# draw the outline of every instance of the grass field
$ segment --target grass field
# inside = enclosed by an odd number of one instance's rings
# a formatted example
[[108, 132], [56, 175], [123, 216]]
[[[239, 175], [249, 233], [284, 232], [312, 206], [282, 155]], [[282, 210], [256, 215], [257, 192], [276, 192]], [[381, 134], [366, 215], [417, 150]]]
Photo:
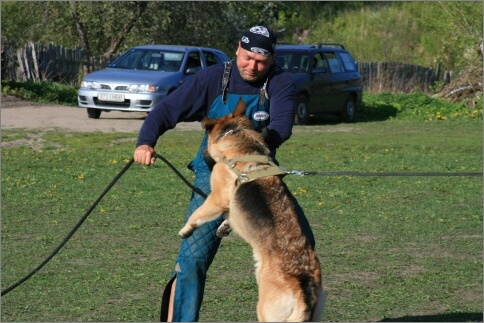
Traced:
[[[324, 285], [329, 296], [324, 321], [482, 321], [483, 302], [482, 227], [482, 177], [423, 177], [287, 176], [285, 181], [303, 207], [314, 231], [317, 249], [322, 265]], [[190, 194], [189, 190], [166, 165], [159, 161], [152, 167], [133, 165], [100, 203], [80, 229], [57, 256], [32, 278], [2, 298], [1, 321], [84, 321], [157, 321], [162, 290], [172, 271], [179, 244], [176, 234], [182, 225]], [[27, 274], [51, 253], [131, 157], [136, 137], [134, 133], [107, 134], [2, 130], [2, 248], [1, 252], [2, 290]], [[291, 170], [391, 172], [461, 172], [482, 171], [483, 163], [482, 119], [443, 122], [404, 121], [392, 120], [351, 124], [322, 124], [296, 127], [292, 138], [278, 152], [280, 165]], [[251, 249], [234, 234], [224, 239], [209, 273], [200, 321], [254, 321], [257, 294]], [[185, 166], [196, 152], [200, 139], [200, 131], [168, 132], [160, 140], [157, 151], [168, 159], [188, 178], [193, 178]], [[21, 138], [32, 138], [28, 143], [15, 144]]]

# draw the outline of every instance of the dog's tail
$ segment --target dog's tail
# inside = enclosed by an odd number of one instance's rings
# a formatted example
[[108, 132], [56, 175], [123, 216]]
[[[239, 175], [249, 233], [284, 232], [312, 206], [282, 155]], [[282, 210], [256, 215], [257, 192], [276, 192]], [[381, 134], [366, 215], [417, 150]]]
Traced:
[[320, 289], [316, 305], [315, 306], [312, 311], [311, 320], [311, 322], [320, 322], [322, 318], [325, 306], [327, 295], [328, 294], [321, 289]]

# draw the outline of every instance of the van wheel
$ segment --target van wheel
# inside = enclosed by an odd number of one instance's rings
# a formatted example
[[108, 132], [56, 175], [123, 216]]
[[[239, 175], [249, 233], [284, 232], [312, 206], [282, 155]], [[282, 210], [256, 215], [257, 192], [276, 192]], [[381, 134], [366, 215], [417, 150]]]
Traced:
[[95, 119], [99, 119], [100, 116], [102, 111], [99, 109], [87, 108], [87, 113], [89, 118]]
[[350, 95], [345, 102], [342, 112], [340, 114], [340, 119], [342, 122], [351, 123], [355, 121], [356, 108], [354, 100], [352, 96]]
[[295, 117], [294, 124], [299, 125], [304, 125], [308, 123], [309, 116], [308, 111], [308, 102], [307, 98], [303, 95], [299, 95], [297, 99], [296, 98], [295, 109]]

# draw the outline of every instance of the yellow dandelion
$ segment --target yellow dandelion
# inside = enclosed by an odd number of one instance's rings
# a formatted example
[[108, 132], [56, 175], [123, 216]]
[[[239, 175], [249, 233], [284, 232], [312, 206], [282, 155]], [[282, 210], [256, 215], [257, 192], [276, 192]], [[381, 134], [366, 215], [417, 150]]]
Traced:
[[298, 188], [299, 192], [304, 193], [308, 192], [307, 191], [307, 190], [301, 187]]

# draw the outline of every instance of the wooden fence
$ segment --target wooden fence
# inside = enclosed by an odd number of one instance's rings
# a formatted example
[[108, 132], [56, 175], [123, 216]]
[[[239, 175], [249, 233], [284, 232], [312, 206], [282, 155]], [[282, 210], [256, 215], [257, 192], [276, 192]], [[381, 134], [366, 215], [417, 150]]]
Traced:
[[365, 87], [365, 91], [372, 93], [391, 92], [403, 92], [407, 93], [415, 91], [426, 92], [430, 92], [432, 87], [436, 82], [440, 82], [444, 84], [450, 82], [450, 72], [442, 72], [439, 65], [436, 69], [432, 68], [415, 65], [393, 62], [357, 62], [359, 70], [362, 76], [362, 81]]
[[[29, 43], [21, 48], [17, 49], [13, 49], [8, 43], [2, 41], [1, 64], [1, 79], [5, 80], [28, 81], [26, 80], [41, 81], [52, 81], [74, 85], [79, 84], [83, 76], [83, 70], [85, 50], [81, 48], [76, 48], [72, 49], [52, 44], [48, 45]], [[93, 72], [107, 66], [109, 62], [120, 56], [120, 54], [116, 54], [108, 58], [102, 56], [92, 57], [87, 63]]]
[[[84, 50], [80, 48], [69, 49], [62, 46], [36, 44], [30, 43], [19, 49], [15, 49], [6, 42], [2, 42], [1, 57], [1, 79], [21, 81], [31, 80], [38, 81], [52, 81], [75, 85], [79, 84], [83, 77]], [[385, 62], [357, 62], [359, 70], [362, 76], [363, 85], [366, 92], [372, 93], [387, 92], [411, 92], [417, 90], [421, 92], [430, 92], [431, 87], [437, 82], [446, 83], [450, 82], [450, 72], [441, 72], [439, 67], [433, 68], [401, 63]], [[110, 62], [121, 55], [117, 54], [107, 59], [102, 56], [94, 57], [87, 63], [92, 72], [103, 68]]]

